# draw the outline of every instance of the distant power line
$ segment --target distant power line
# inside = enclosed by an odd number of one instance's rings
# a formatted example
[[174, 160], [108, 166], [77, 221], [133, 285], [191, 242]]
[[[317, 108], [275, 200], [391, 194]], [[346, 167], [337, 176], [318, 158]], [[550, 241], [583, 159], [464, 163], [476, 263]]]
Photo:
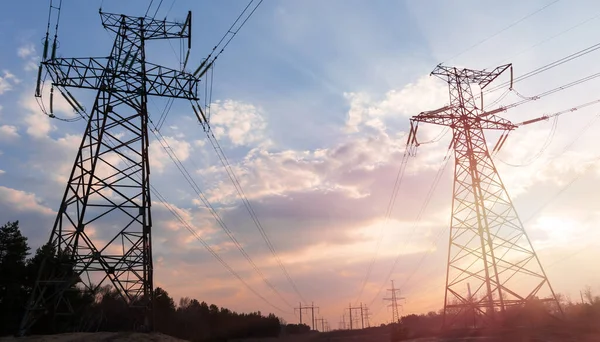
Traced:
[[502, 29], [472, 45], [459, 53], [458, 53], [445, 61], [440, 64], [446, 63], [460, 56], [474, 48], [484, 43], [506, 31], [522, 22], [538, 13], [555, 4], [561, 0], [555, 0], [550, 3], [530, 13], [516, 21], [510, 24]]

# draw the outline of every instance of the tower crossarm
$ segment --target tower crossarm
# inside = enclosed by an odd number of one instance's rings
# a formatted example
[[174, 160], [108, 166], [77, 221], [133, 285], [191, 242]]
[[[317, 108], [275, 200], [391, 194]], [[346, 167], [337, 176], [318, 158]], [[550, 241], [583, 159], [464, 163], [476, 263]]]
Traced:
[[449, 108], [444, 111], [427, 112], [423, 112], [410, 118], [412, 123], [427, 123], [453, 127], [459, 127], [467, 125], [485, 129], [508, 130], [512, 130], [518, 127], [510, 121], [495, 115], [490, 115], [471, 117], [461, 115], [453, 108]]
[[[109, 67], [111, 57], [94, 57], [90, 58], [57, 58], [44, 62], [55, 85], [66, 87], [85, 88], [99, 90], [106, 87], [103, 83], [106, 78], [114, 76], [115, 80], [113, 91], [134, 94], [138, 94], [141, 87], [141, 78], [137, 70], [129, 70], [127, 63], [133, 63], [134, 58], [130, 58], [131, 62], [125, 59], [115, 68]], [[148, 95], [198, 100], [197, 91], [200, 80], [185, 72], [146, 62], [146, 90]]]
[[[127, 27], [129, 32], [139, 35], [141, 39], [147, 40], [154, 39], [178, 39], [191, 37], [191, 12], [188, 12], [188, 15], [184, 23], [180, 23], [172, 21], [160, 20], [150, 17], [137, 17], [111, 13], [100, 12], [103, 27], [106, 29], [118, 34], [122, 34], [122, 28]], [[139, 30], [139, 26], [143, 26], [144, 30]]]
[[444, 66], [440, 64], [430, 74], [434, 75], [444, 80], [444, 81], [461, 79], [462, 80], [467, 80], [471, 83], [477, 83], [482, 89], [484, 88], [506, 70], [512, 66], [512, 64], [507, 64], [497, 67], [491, 71], [466, 69], [467, 68], [460, 69], [456, 67], [452, 67]]

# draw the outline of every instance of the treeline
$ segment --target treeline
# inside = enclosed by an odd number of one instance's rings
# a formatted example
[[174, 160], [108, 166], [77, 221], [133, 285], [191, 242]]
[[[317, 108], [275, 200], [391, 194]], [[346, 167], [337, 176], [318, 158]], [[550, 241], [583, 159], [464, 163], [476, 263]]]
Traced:
[[[252, 337], [267, 337], [278, 336], [282, 329], [281, 319], [272, 314], [264, 316], [261, 312], [239, 313], [194, 299], [182, 298], [178, 306], [164, 289], [156, 288], [154, 306], [155, 330], [179, 338], [195, 341], [223, 341], [229, 339]], [[22, 235], [17, 221], [8, 223], [0, 227], [0, 336], [16, 334], [38, 274], [38, 270], [45, 256], [50, 256], [54, 254], [50, 246], [42, 246], [30, 257], [30, 250], [26, 237]], [[143, 324], [141, 315], [130, 309], [117, 292], [109, 285], [94, 293], [85, 292], [75, 287], [67, 295], [76, 311], [74, 315], [53, 317], [49, 314], [37, 321], [31, 330], [31, 334], [47, 334], [77, 331], [93, 332], [98, 331], [131, 331]], [[290, 325], [285, 329], [287, 333], [304, 332], [305, 327]]]
[[540, 334], [553, 338], [559, 335], [567, 335], [577, 337], [587, 334], [600, 332], [600, 297], [593, 294], [589, 286], [582, 293], [581, 299], [576, 302], [557, 293], [560, 310], [554, 303], [542, 301], [536, 298], [523, 307], [508, 307], [504, 314], [497, 312], [495, 323], [483, 325], [474, 318], [473, 311], [467, 310], [456, 310], [446, 315], [446, 325], [453, 328], [441, 331], [443, 320], [442, 310], [419, 315], [414, 314], [403, 316], [398, 323], [390, 324], [392, 340], [397, 341], [408, 339], [445, 335], [450, 338], [470, 336], [475, 337], [479, 334], [491, 334], [495, 336], [502, 336], [502, 340], [521, 340], [531, 338], [539, 338]]

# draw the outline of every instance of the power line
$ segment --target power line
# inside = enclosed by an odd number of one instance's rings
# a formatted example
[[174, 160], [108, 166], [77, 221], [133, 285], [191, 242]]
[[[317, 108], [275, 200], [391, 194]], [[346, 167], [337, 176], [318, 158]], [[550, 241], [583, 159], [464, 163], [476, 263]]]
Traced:
[[157, 7], [153, 16], [153, 18], [155, 18], [157, 14], [157, 13], [162, 5], [163, 1], [164, 0], [160, 0], [160, 1]]
[[518, 164], [514, 164], [506, 162], [498, 158], [496, 159], [505, 164], [514, 167], [522, 167], [531, 165], [535, 161], [542, 156], [542, 155], [550, 145], [555, 135], [557, 129], [558, 123], [558, 116], [555, 116], [549, 133], [541, 147], [539, 151], [535, 153], [532, 157], [529, 157], [527, 161], [522, 162]]
[[[256, 1], [254, 0], [250, 0], [248, 4], [236, 19], [233, 23], [228, 30], [214, 47], [207, 57], [196, 70], [193, 75], [196, 76], [203, 75], [208, 69], [216, 60], [237, 34], [240, 30], [263, 2], [263, 0], [259, 0], [258, 4], [253, 7], [250, 6]], [[241, 20], [242, 20], [241, 24], [236, 28], [236, 24]], [[218, 51], [214, 57], [212, 57], [213, 53], [218, 50]], [[250, 8], [252, 8], [248, 14], [246, 15]], [[244, 14], [246, 16], [244, 19]]]
[[287, 311], [283, 310], [272, 303], [253, 288], [224, 260], [220, 257], [204, 239], [196, 233], [194, 229], [175, 211], [173, 210], [171, 206], [153, 186], [151, 185], [152, 192], [171, 213], [198, 241], [200, 241], [203, 246], [216, 260], [235, 277], [250, 291], [256, 296], [267, 304], [281, 312], [288, 313]]
[[409, 157], [409, 152], [408, 147], [405, 151], [397, 173], [395, 181], [389, 201], [386, 209], [384, 222], [382, 223], [380, 228], [378, 240], [376, 246], [375, 252], [368, 266], [367, 271], [363, 279], [360, 291], [354, 305], [356, 305], [360, 299], [372, 272], [373, 267], [378, 255], [378, 254], [382, 240], [383, 240], [384, 230], [387, 225], [392, 213], [395, 202], [402, 182]]
[[[411, 237], [419, 224], [426, 209], [429, 204], [437, 186], [450, 159], [452, 149], [449, 147], [447, 152], [435, 176], [431, 186], [419, 211], [413, 225], [410, 235]], [[395, 269], [402, 255], [402, 252], [406, 246], [407, 243], [410, 238], [405, 240], [403, 246], [398, 253], [396, 258], [386, 278], [368, 306], [372, 306], [389, 280]]]
[[151, 0], [146, 11], [144, 16], [146, 17], [147, 16], [150, 9], [152, 5], [154, 0]]
[[500, 62], [492, 64], [495, 65], [501, 65], [510, 60], [511, 60], [525, 52], [531, 49], [549, 41], [558, 37], [566, 33], [587, 23], [591, 21], [600, 17], [600, 13], [598, 13], [593, 16], [570, 27], [554, 35], [540, 41], [516, 53], [510, 57], [503, 60]]
[[176, 0], [173, 0], [170, 7], [169, 8], [166, 15], [164, 16], [168, 16], [173, 8], [176, 2]]
[[296, 285], [281, 260], [274, 246], [270, 240], [268, 235], [261, 223], [246, 195], [240, 183], [238, 178], [233, 170], [229, 161], [208, 124], [205, 128], [207, 136], [219, 158], [221, 163], [225, 169], [246, 209], [250, 215], [254, 223], [268, 247], [271, 253], [275, 258], [280, 268], [288, 281], [299, 298], [305, 302], [307, 302], [299, 291]]
[[[600, 43], [596, 43], [588, 47], [554, 61], [543, 66], [537, 68], [533, 70], [522, 75], [493, 87], [486, 89], [482, 94], [487, 94], [493, 92], [497, 90], [521, 81], [539, 74], [546, 71], [583, 56], [600, 49]], [[479, 98], [480, 96], [475, 97]]]
[[232, 233], [220, 216], [208, 200], [208, 199], [200, 189], [198, 185], [183, 164], [174, 151], [169, 145], [167, 141], [156, 128], [152, 132], [158, 140], [162, 147], [176, 166], [180, 172], [211, 214], [215, 219], [221, 228], [252, 267], [256, 273], [260, 276], [262, 280], [280, 299], [290, 307], [293, 307], [281, 294], [269, 280], [265, 276]]
[[447, 63], [449, 61], [454, 59], [459, 56], [476, 47], [493, 38], [506, 31], [536, 14], [555, 4], [561, 0], [555, 0], [550, 3], [530, 13], [493, 34], [469, 47], [461, 52], [448, 59], [441, 64]]

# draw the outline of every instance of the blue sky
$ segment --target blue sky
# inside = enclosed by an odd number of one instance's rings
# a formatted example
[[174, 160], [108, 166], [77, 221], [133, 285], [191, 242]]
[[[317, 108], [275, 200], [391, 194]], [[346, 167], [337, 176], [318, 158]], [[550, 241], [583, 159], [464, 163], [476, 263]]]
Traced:
[[[585, 0], [484, 2], [478, 1], [265, 1], [216, 62], [211, 123], [257, 213], [303, 296], [319, 305], [324, 316], [335, 323], [349, 301], [371, 303], [375, 323], [389, 319], [378, 291], [397, 255], [402, 254], [392, 276], [407, 298], [403, 312], [423, 312], [441, 308], [447, 233], [451, 202], [452, 166], [447, 166], [436, 192], [418, 226], [413, 223], [448, 146], [449, 134], [436, 144], [423, 145], [417, 157], [411, 160], [390, 222], [381, 229], [385, 210], [402, 154], [409, 116], [448, 103], [446, 83], [428, 75], [438, 63], [481, 69], [512, 61], [517, 76], [596, 43], [596, 33], [600, 27], [600, 3]], [[495, 162], [557, 291], [576, 298], [580, 289], [587, 285], [600, 292], [600, 276], [588, 270], [599, 255], [590, 245], [597, 237], [598, 207], [598, 165], [597, 106], [562, 116], [549, 146], [536, 158], [551, 130], [552, 121], [524, 127], [513, 133]], [[47, 2], [30, 0], [5, 2], [0, 18], [0, 221], [19, 220], [34, 247], [47, 239], [84, 124], [51, 120], [41, 114], [33, 97], [37, 64], [47, 21]], [[246, 213], [186, 102], [175, 102], [162, 132], [250, 255], [290, 303], [298, 300]], [[159, 205], [154, 206], [156, 282], [177, 298], [186, 295], [237, 310], [273, 311], [241, 286]], [[207, 213], [155, 141], [151, 147], [152, 183], [255, 289], [272, 295]], [[102, 29], [98, 12], [101, 1], [64, 0], [59, 34], [60, 56], [107, 56], [113, 38]], [[246, 1], [176, 1], [168, 17], [182, 20], [190, 9], [194, 13], [191, 68], [198, 65], [246, 5]], [[598, 80], [516, 108], [501, 115], [516, 122], [568, 108], [598, 98]], [[529, 96], [597, 72], [597, 51], [515, 85], [516, 90]], [[150, 1], [103, 0], [103, 11], [143, 16]], [[177, 57], [167, 43], [157, 43], [149, 49], [148, 61], [177, 66]], [[361, 298], [356, 297], [382, 230], [384, 236], [372, 274]], [[154, 98], [150, 103], [150, 116], [157, 119], [166, 101]], [[94, 96], [90, 90], [73, 92], [88, 109]], [[422, 126], [423, 140], [436, 136], [441, 128]], [[548, 7], [506, 30], [502, 29], [550, 3]], [[164, 17], [173, 0], [165, 0], [156, 17]], [[74, 115], [63, 103], [57, 103], [57, 114]], [[289, 321], [296, 320], [289, 307], [286, 313], [274, 312]], [[519, 99], [512, 93], [499, 103], [508, 104]], [[513, 168], [502, 162], [527, 165]], [[491, 94], [488, 103], [501, 95]], [[574, 184], [560, 192], [572, 179]], [[488, 136], [491, 145], [497, 135]]]

